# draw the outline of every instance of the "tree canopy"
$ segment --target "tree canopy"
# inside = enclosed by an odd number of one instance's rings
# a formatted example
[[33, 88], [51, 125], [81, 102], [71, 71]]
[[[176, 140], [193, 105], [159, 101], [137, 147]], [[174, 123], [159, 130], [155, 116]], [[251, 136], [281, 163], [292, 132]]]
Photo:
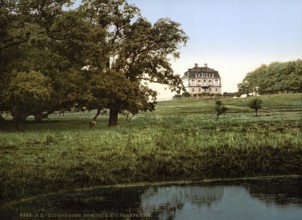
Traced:
[[219, 116], [226, 112], [228, 109], [222, 102], [221, 100], [217, 100], [215, 103], [216, 119], [217, 121], [219, 118]]
[[[179, 58], [178, 48], [186, 43], [188, 38], [181, 28], [179, 24], [167, 18], [161, 18], [153, 24], [142, 16], [139, 9], [125, 0], [83, 0], [80, 6], [75, 9], [67, 9], [73, 2], [69, 0], [20, 0], [16, 1], [8, 0], [1, 0], [0, 29], [0, 85], [0, 112], [7, 111], [11, 113], [15, 120], [24, 120], [24, 116], [32, 114], [38, 116], [45, 112], [49, 114], [59, 109], [74, 106], [85, 106], [90, 109], [110, 108], [109, 126], [115, 126], [118, 122], [118, 111], [127, 110], [134, 114], [140, 111], [154, 110], [156, 102], [156, 92], [143, 83], [147, 81], [160, 83], [169, 85], [171, 90], [180, 91], [183, 87], [180, 77], [174, 74], [171, 65], [171, 59]], [[41, 90], [45, 86], [45, 93], [42, 100], [38, 97], [22, 99], [21, 104], [19, 98], [12, 97], [12, 88], [18, 88], [19, 93], [27, 97], [27, 90], [34, 90], [33, 94]], [[42, 84], [36, 84], [29, 81], [39, 79]], [[44, 102], [47, 95], [47, 106]]]
[[246, 75], [242, 82], [238, 86], [239, 92], [242, 94], [248, 94], [255, 93], [264, 94], [279, 93], [298, 92], [302, 92], [302, 60], [295, 60], [297, 61], [283, 62], [275, 62], [268, 65], [263, 65], [251, 72]]
[[248, 105], [250, 108], [255, 110], [255, 116], [258, 116], [258, 110], [262, 108], [262, 100], [258, 98], [257, 98], [250, 100], [248, 103]]
[[[85, 76], [81, 69], [86, 63], [84, 57], [97, 57], [92, 40], [88, 39], [91, 33], [96, 33], [83, 19], [78, 11], [64, 11], [62, 6], [67, 6], [72, 2], [67, 0], [49, 1], [37, 1], [33, 0], [27, 1], [14, 1], [4, 0], [1, 6], [1, 21], [6, 21], [1, 31], [5, 38], [0, 38], [0, 55], [1, 61], [0, 65], [1, 99], [0, 111], [8, 111], [12, 113], [14, 120], [19, 121], [25, 120], [26, 117], [18, 117], [21, 115], [40, 114], [43, 112], [52, 112], [63, 107], [74, 105], [77, 101], [86, 98], [85, 86], [81, 86]], [[9, 86], [14, 85], [15, 87], [24, 88], [22, 85], [24, 79], [35, 80], [37, 71], [49, 80], [49, 85], [53, 91], [46, 105], [42, 105], [38, 108], [42, 112], [37, 112], [37, 108], [33, 109], [29, 108], [23, 108], [18, 99], [12, 99]], [[16, 81], [14, 77], [21, 73], [24, 77]], [[22, 103], [31, 106], [32, 99], [25, 99], [29, 103]], [[100, 37], [97, 42], [101, 41]]]

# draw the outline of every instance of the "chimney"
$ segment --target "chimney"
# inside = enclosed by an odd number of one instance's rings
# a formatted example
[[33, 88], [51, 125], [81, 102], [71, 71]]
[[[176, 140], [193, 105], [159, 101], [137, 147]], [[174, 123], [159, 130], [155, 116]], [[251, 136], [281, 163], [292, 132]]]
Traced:
[[195, 68], [197, 68], [198, 67], [198, 63], [195, 63]]
[[205, 63], [204, 66], [205, 67], [207, 68], [207, 63]]

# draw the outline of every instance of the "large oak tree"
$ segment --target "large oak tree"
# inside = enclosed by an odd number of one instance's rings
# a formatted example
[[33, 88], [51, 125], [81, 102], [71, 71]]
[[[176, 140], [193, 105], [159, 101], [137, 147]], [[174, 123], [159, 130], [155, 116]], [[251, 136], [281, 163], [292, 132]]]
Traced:
[[84, 0], [80, 9], [89, 15], [91, 22], [100, 26], [107, 30], [107, 35], [106, 40], [108, 52], [106, 56], [108, 60], [107, 66], [94, 78], [96, 86], [92, 88], [92, 93], [95, 98], [103, 101], [110, 110], [109, 122], [108, 126], [116, 126], [118, 123], [118, 114], [120, 110], [127, 110], [135, 114], [141, 110], [145, 111], [154, 109], [156, 102], [156, 92], [147, 86], [144, 82], [153, 82], [170, 85], [171, 90], [179, 91], [182, 87], [182, 83], [179, 76], [173, 74], [171, 66], [171, 60], [179, 57], [177, 50], [180, 45], [185, 44], [188, 38], [181, 28], [179, 24], [169, 19], [160, 19], [153, 24], [142, 17], [139, 10], [136, 6], [129, 4], [124, 0]]
[[[44, 114], [49, 114], [56, 110], [77, 105], [79, 107], [85, 106], [91, 109], [110, 108], [109, 126], [114, 126], [118, 124], [118, 113], [122, 110], [127, 110], [134, 114], [140, 111], [154, 110], [156, 102], [156, 92], [149, 87], [145, 82], [154, 82], [170, 85], [171, 90], [179, 91], [183, 87], [180, 78], [174, 74], [171, 65], [171, 59], [179, 58], [178, 47], [186, 43], [188, 38], [181, 28], [179, 24], [169, 19], [160, 19], [153, 24], [141, 16], [138, 8], [124, 0], [83, 0], [79, 8], [68, 11], [66, 7], [71, 4], [72, 0], [1, 0], [0, 33], [0, 81], [1, 85], [0, 112], [10, 111], [16, 121], [22, 121], [29, 115], [33, 115], [40, 121]], [[36, 96], [41, 91], [43, 91], [44, 96]], [[32, 83], [36, 80], [42, 83]]]
[[[85, 15], [75, 10], [67, 11], [63, 9], [72, 2], [68, 0], [30, 0], [26, 1], [22, 0], [16, 1], [3, 0], [1, 6], [1, 13], [0, 20], [1, 24], [0, 55], [0, 85], [1, 83], [0, 112], [9, 111], [12, 115], [15, 121], [24, 121], [28, 115], [34, 115], [37, 120], [41, 120], [43, 115], [51, 113], [62, 108], [69, 108], [77, 103], [85, 102], [89, 99], [88, 84], [89, 76], [81, 69], [93, 62], [101, 64], [103, 58], [102, 43], [105, 39], [104, 29], [90, 23], [85, 19]], [[41, 88], [37, 83], [29, 83], [28, 86], [24, 86], [24, 80], [29, 79], [34, 81], [37, 77], [37, 72], [48, 79], [52, 91], [46, 105], [41, 101], [41, 106], [37, 106], [39, 102], [34, 105], [31, 103], [33, 99], [24, 99], [20, 104], [20, 99], [12, 97], [11, 88], [21, 88], [15, 91], [14, 96], [24, 97], [24, 94], [39, 92]], [[24, 77], [15, 77], [20, 75]]]

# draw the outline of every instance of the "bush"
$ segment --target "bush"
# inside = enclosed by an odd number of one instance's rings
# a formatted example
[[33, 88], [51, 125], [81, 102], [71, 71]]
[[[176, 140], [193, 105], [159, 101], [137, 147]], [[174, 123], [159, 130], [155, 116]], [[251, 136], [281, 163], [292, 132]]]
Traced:
[[258, 110], [262, 108], [262, 100], [258, 98], [257, 98], [250, 100], [250, 102], [248, 104], [248, 105], [250, 108], [255, 110], [255, 116], [258, 116]]
[[224, 104], [219, 100], [218, 99], [215, 103], [216, 117], [217, 115], [216, 120], [218, 120], [219, 116], [227, 111], [228, 108], [224, 106]]

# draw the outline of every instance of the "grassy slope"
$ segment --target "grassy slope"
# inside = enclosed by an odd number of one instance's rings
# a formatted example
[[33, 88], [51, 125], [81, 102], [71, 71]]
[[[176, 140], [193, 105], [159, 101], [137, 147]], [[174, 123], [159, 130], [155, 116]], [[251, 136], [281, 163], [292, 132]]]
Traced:
[[41, 124], [29, 123], [25, 124], [22, 132], [6, 131], [0, 131], [0, 200], [6, 201], [64, 189], [119, 183], [150, 181], [191, 180], [200, 180], [211, 177], [236, 177], [261, 175], [302, 174], [302, 94], [290, 94], [286, 95], [263, 96], [263, 107], [260, 111], [260, 117], [253, 117], [254, 112], [247, 107], [248, 98], [223, 100], [230, 111], [215, 122], [214, 100], [196, 100], [191, 99], [160, 102], [155, 113], [143, 113], [128, 121], [121, 117], [119, 127], [115, 128], [106, 127], [108, 116], [103, 116], [99, 119], [96, 128], [88, 129], [88, 122], [94, 113], [70, 113], [64, 117], [52, 116], [49, 121]]

